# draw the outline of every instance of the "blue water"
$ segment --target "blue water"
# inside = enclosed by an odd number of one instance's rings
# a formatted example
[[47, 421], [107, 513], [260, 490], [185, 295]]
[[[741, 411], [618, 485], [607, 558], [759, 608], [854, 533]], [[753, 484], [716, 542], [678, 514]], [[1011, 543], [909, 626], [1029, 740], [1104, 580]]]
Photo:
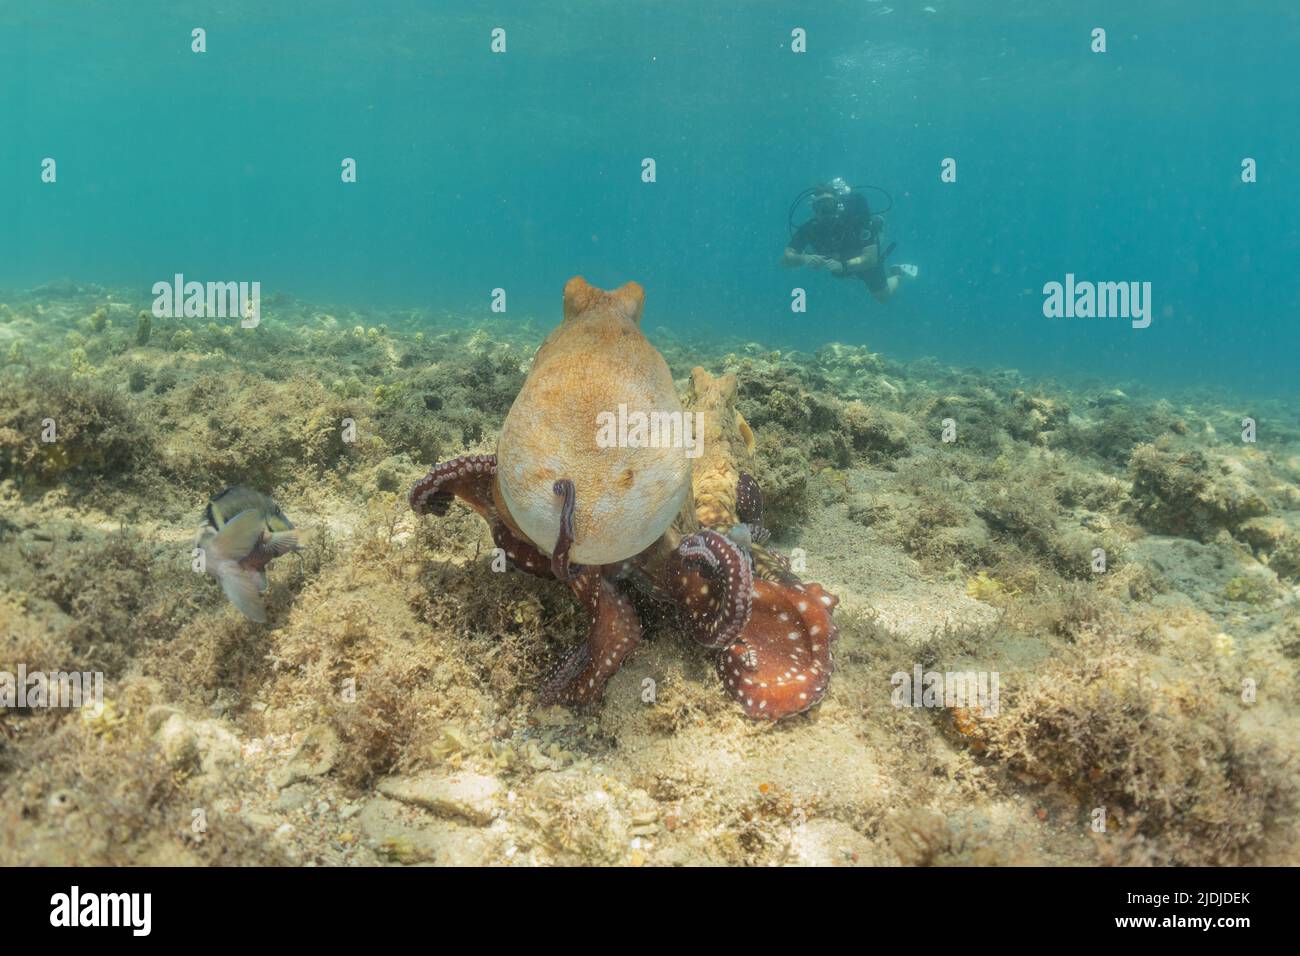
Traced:
[[[958, 364], [1169, 385], [1203, 383], [1256, 394], [1293, 394], [1300, 346], [1298, 277], [1300, 12], [1294, 3], [857, 0], [853, 2], [445, 3], [387, 0], [358, 3], [6, 2], [0, 8], [0, 286], [25, 287], [59, 277], [148, 288], [159, 279], [246, 280], [321, 301], [450, 308], [486, 317], [492, 288], [505, 287], [510, 315], [557, 321], [560, 288], [572, 273], [608, 287], [635, 278], [648, 288], [647, 325], [807, 349], [838, 338], [903, 358], [930, 355]], [[789, 202], [802, 187], [836, 175], [889, 190], [894, 261], [918, 263], [922, 276], [884, 307], [859, 284], [779, 267]], [[1070, 272], [1082, 279], [1152, 282], [1155, 319], [1142, 331], [1123, 320], [1045, 319], [1041, 286]], [[792, 286], [809, 290], [808, 313], [790, 313]], [[192, 27], [207, 28], [208, 53], [189, 52]], [[791, 28], [807, 29], [808, 53], [789, 51]], [[358, 160], [358, 183], [340, 182], [341, 158]], [[58, 184], [40, 182], [40, 161], [57, 159]], [[1089, 32], [1107, 28], [1108, 52], [1091, 53]], [[1240, 161], [1257, 159], [1259, 182], [1241, 183]], [[958, 182], [940, 182], [942, 158], [958, 160]], [[506, 28], [507, 53], [491, 53], [489, 32]], [[657, 160], [657, 183], [641, 182], [642, 158]]]

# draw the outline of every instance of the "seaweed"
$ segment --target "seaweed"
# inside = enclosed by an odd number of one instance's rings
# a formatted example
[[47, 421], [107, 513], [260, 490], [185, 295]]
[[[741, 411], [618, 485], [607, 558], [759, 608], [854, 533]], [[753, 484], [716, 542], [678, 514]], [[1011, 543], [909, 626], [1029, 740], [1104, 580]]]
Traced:
[[153, 457], [153, 436], [136, 408], [119, 390], [97, 380], [80, 381], [67, 371], [37, 367], [24, 376], [0, 378], [0, 480], [7, 478], [38, 486], [66, 483], [83, 487], [109, 478], [118, 483], [139, 477]]
[[1165, 438], [1153, 444], [1140, 445], [1134, 451], [1128, 468], [1133, 484], [1132, 497], [1136, 516], [1143, 525], [1155, 531], [1192, 536], [1204, 541], [1210, 540], [1219, 529], [1235, 531], [1249, 519], [1269, 513], [1269, 506], [1260, 493], [1253, 488], [1239, 466], [1229, 458], [1196, 449], [1178, 450]]
[[1076, 794], [1089, 815], [1094, 808], [1107, 809], [1113, 825], [1129, 821], [1150, 844], [1156, 862], [1190, 865], [1236, 865], [1257, 861], [1295, 813], [1296, 787], [1268, 744], [1248, 739], [1236, 718], [1201, 684], [1160, 682], [1132, 651], [1101, 635], [1081, 645], [1081, 653], [1058, 659], [1044, 668], [1026, 689], [1011, 694], [998, 718], [982, 723], [989, 754], [1033, 779], [1054, 783]]

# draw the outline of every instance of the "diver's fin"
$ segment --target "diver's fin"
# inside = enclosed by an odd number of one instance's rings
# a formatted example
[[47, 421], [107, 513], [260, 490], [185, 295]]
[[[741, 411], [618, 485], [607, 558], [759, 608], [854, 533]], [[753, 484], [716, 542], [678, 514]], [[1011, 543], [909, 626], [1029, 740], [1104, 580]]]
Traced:
[[264, 520], [260, 511], [253, 509], [241, 512], [227, 521], [220, 531], [210, 542], [210, 548], [217, 559], [241, 560], [252, 552], [261, 539], [264, 531]]
[[219, 578], [224, 592], [231, 602], [248, 618], [259, 623], [264, 623], [267, 619], [265, 609], [259, 593], [259, 574], [255, 572], [231, 569], [220, 574]]

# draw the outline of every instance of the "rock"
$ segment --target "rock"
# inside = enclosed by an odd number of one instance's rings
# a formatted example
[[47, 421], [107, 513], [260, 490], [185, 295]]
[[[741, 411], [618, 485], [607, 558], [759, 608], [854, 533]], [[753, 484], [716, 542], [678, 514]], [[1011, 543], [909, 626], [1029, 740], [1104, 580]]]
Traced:
[[1133, 449], [1129, 467], [1136, 518], [1149, 530], [1161, 533], [1192, 536], [1203, 542], [1214, 541], [1216, 530], [1225, 529], [1236, 535], [1247, 520], [1267, 515], [1271, 509], [1263, 497], [1253, 486], [1249, 469], [1241, 459], [1222, 453], [1194, 448], [1182, 449], [1164, 439], [1154, 443], [1139, 445]]
[[251, 826], [261, 829], [269, 829], [278, 828], [281, 822], [279, 818], [274, 815], [257, 811], [250, 811], [243, 815], [246, 822]]
[[[225, 770], [238, 764], [242, 756], [239, 742], [235, 735], [215, 721], [190, 719], [180, 712], [172, 712], [159, 724], [155, 737], [165, 758], [172, 766], [180, 768], [197, 763], [199, 771], [205, 775]], [[146, 722], [152, 717], [160, 718], [165, 715], [155, 708], [146, 714]]]
[[435, 859], [436, 853], [431, 835], [411, 825], [402, 818], [401, 804], [383, 797], [376, 797], [367, 802], [358, 815], [357, 820], [366, 842], [381, 859], [406, 865], [422, 862], [431, 862]]
[[1245, 542], [1258, 551], [1271, 552], [1286, 538], [1290, 530], [1286, 522], [1278, 516], [1263, 516], [1249, 519], [1241, 524], [1237, 531], [1236, 537]]
[[[610, 865], [625, 862], [632, 837], [629, 819], [622, 805], [628, 796], [616, 780], [599, 779], [600, 789], [591, 789], [596, 780], [574, 768], [546, 776], [539, 782], [531, 799], [521, 812], [542, 842], [551, 861], [567, 864], [581, 861], [586, 865]], [[610, 791], [618, 792], [617, 798]]]
[[339, 740], [334, 730], [326, 725], [315, 725], [307, 731], [299, 745], [291, 755], [286, 766], [272, 773], [270, 782], [279, 789], [283, 789], [295, 783], [324, 775], [333, 768], [337, 760], [339, 749]]
[[151, 734], [156, 734], [161, 726], [172, 716], [182, 712], [177, 708], [164, 705], [157, 705], [149, 708], [146, 712], [144, 721], [147, 731]]
[[236, 766], [240, 763], [242, 756], [242, 749], [238, 739], [233, 733], [214, 721], [201, 721], [195, 727], [202, 771], [206, 774]]
[[197, 738], [186, 718], [181, 713], [173, 713], [163, 721], [155, 735], [167, 763], [174, 767], [179, 767], [197, 760]]
[[405, 865], [434, 862], [446, 866], [481, 866], [493, 861], [490, 857], [499, 841], [499, 835], [490, 830], [481, 830], [442, 820], [430, 820], [427, 816], [422, 824], [413, 824], [405, 819], [403, 803], [380, 796], [368, 801], [357, 816], [366, 843], [382, 860]]
[[821, 867], [865, 865], [880, 865], [884, 862], [871, 842], [846, 824], [835, 820], [815, 819], [794, 827], [790, 847], [790, 862], [800, 865]]
[[391, 777], [381, 781], [378, 788], [380, 793], [395, 800], [422, 807], [444, 817], [457, 817], [479, 826], [484, 826], [491, 822], [497, 811], [497, 797], [501, 790], [501, 783], [495, 778], [468, 772], [447, 776], [426, 772], [407, 777]]
[[238, 694], [230, 688], [220, 688], [217, 692], [216, 696], [209, 709], [214, 717], [225, 716], [237, 710], [239, 702]]
[[282, 811], [289, 811], [305, 806], [314, 796], [313, 788], [308, 783], [296, 783], [282, 790], [277, 801], [277, 808]]

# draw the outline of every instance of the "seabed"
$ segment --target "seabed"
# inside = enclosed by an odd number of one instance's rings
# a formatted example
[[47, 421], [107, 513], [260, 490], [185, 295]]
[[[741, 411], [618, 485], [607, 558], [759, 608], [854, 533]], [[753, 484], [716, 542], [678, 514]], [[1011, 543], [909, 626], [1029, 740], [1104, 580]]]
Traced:
[[[759, 342], [689, 340], [644, 323], [683, 388], [693, 366], [737, 374], [775, 543], [840, 599], [835, 673], [826, 699], [811, 712], [773, 724], [750, 721], [723, 692], [708, 652], [658, 621], [591, 711], [539, 706], [537, 688], [587, 626], [567, 587], [518, 573], [494, 574], [486, 525], [458, 503], [444, 520], [416, 518], [405, 493], [434, 460], [488, 451], [553, 315], [500, 321], [429, 311], [328, 308], [274, 293], [262, 296], [260, 325], [155, 317], [138, 293], [69, 283], [0, 296], [0, 669], [103, 672], [104, 709], [6, 708], [0, 714], [0, 864], [826, 864], [1294, 864], [1300, 705], [1300, 435], [1283, 405], [1216, 393], [1032, 380], [1014, 371], [958, 369], [833, 343], [812, 354], [776, 351]], [[195, 528], [207, 498], [234, 482], [270, 492], [309, 537], [305, 552], [271, 565], [267, 625], [246, 621], [190, 563]], [[897, 705], [895, 677], [922, 673], [996, 675], [997, 708]]]

